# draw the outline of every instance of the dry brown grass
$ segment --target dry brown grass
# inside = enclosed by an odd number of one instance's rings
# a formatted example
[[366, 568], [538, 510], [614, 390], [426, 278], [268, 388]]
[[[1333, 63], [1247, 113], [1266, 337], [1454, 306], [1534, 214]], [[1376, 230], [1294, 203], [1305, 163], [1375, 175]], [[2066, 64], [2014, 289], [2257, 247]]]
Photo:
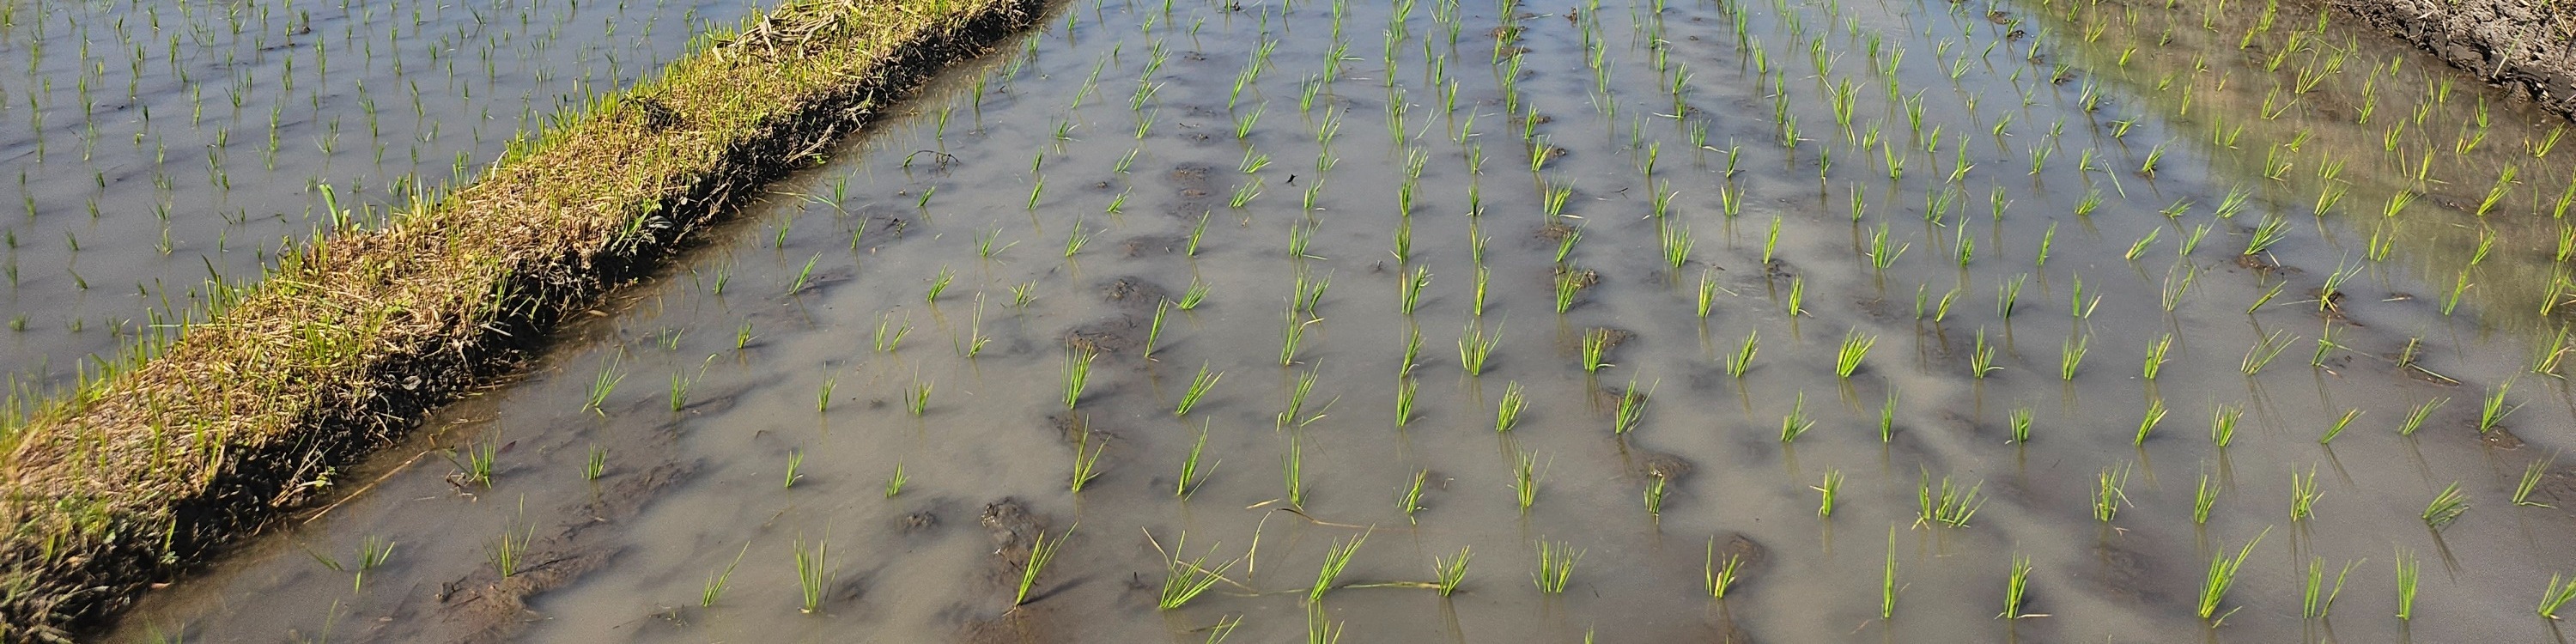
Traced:
[[52, 641], [121, 606], [147, 583], [167, 579], [234, 534], [325, 488], [334, 469], [409, 426], [418, 413], [489, 377], [564, 311], [584, 304], [658, 260], [708, 219], [866, 120], [872, 109], [936, 69], [1027, 23], [1039, 0], [793, 0], [731, 32], [710, 34], [663, 74], [519, 144], [480, 181], [370, 231], [351, 231], [285, 258], [260, 283], [227, 294], [212, 319], [37, 410], [24, 423], [0, 431], [6, 490], [0, 509], [12, 531], [0, 539], [0, 640]]

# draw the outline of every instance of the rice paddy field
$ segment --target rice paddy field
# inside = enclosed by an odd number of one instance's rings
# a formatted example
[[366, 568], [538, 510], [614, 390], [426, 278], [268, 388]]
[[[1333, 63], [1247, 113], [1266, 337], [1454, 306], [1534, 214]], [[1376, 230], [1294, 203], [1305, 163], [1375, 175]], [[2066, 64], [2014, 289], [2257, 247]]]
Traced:
[[287, 250], [340, 228], [381, 222], [389, 212], [471, 180], [516, 138], [666, 63], [710, 23], [732, 24], [753, 7], [744, 3], [661, 0], [593, 4], [549, 1], [329, 3], [266, 0], [227, 4], [0, 0], [0, 78], [0, 164], [12, 213], [0, 226], [8, 306], [0, 362], [12, 381], [11, 398], [21, 408], [49, 389], [68, 386], [138, 338], [161, 335], [204, 303], [210, 278], [238, 287]]
[[[411, 439], [337, 482], [343, 493], [125, 612], [110, 641], [1660, 642], [1665, 641], [2557, 641], [2559, 607], [2576, 599], [2576, 471], [2558, 462], [2575, 409], [2564, 379], [2576, 154], [2554, 154], [2568, 123], [2506, 101], [2470, 76], [2308, 7], [2235, 2], [1377, 2], [1220, 3], [1076, 0], [1004, 53], [962, 64], [874, 132], [846, 142], [659, 275], [576, 321], [526, 375], [446, 408]], [[198, 72], [255, 76], [222, 171], [183, 170], [218, 125], [181, 127], [189, 90], [161, 88], [161, 122], [47, 128], [44, 161], [16, 152], [39, 216], [19, 222], [17, 310], [72, 319], [124, 315], [124, 281], [202, 277], [185, 253], [142, 250], [163, 228], [149, 204], [212, 204], [168, 224], [180, 240], [238, 233], [241, 249], [185, 248], [222, 273], [258, 266], [257, 240], [296, 235], [324, 182], [366, 195], [491, 149], [551, 94], [633, 78], [692, 19], [747, 7], [438, 8], [434, 20], [344, 15], [314, 32], [440, 55], [476, 67], [478, 50], [526, 61], [498, 90], [460, 71], [498, 116], [462, 121], [481, 101], [408, 115], [391, 55], [364, 69], [391, 121], [446, 135], [360, 137], [357, 90], [266, 91], [276, 72]], [[340, 118], [344, 148], [256, 170], [261, 111], [297, 116], [309, 140]], [[10, 364], [61, 362], [112, 346], [111, 333], [29, 322]], [[79, 104], [24, 90], [73, 57], [50, 51], [0, 116], [74, 122]], [[180, 138], [168, 188], [100, 189], [79, 175], [142, 174], [161, 131]], [[65, 228], [120, 256], [89, 276], [111, 300], [60, 284], [88, 265], [53, 240]], [[6, 46], [79, 42], [73, 21], [48, 13], [43, 37], [21, 16]], [[83, 63], [104, 106], [129, 55], [104, 45]], [[202, 15], [180, 37], [251, 53], [263, 46]], [[97, 42], [138, 7], [68, 5]], [[167, 83], [160, 33], [131, 26], [148, 83]], [[596, 78], [555, 66], [630, 51]]]

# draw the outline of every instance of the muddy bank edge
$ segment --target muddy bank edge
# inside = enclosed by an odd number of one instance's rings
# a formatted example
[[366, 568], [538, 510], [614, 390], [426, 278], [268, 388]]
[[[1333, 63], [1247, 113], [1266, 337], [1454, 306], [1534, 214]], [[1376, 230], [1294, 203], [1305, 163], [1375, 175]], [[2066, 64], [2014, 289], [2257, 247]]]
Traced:
[[0, 432], [0, 486], [9, 533], [0, 542], [0, 642], [67, 641], [153, 584], [175, 578], [233, 538], [326, 489], [334, 472], [414, 425], [422, 413], [506, 372], [566, 313], [584, 309], [607, 290], [653, 269], [701, 228], [872, 118], [876, 111], [950, 63], [969, 58], [1038, 20], [1046, 0], [793, 0], [740, 26], [701, 37], [688, 55], [627, 92], [603, 98], [536, 137], [520, 142], [480, 180], [437, 201], [410, 208], [375, 230], [347, 233], [284, 258], [260, 282], [220, 294], [209, 320], [119, 363]]
[[2576, 0], [2327, 0], [2331, 5], [2361, 17], [2375, 28], [2408, 41], [2455, 66], [2559, 114], [2576, 120]]

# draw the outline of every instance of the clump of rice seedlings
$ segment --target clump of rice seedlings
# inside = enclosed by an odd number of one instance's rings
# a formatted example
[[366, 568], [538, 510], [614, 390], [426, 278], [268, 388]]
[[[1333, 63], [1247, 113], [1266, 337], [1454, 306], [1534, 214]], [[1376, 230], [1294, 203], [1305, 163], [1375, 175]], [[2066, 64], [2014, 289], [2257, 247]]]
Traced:
[[1513, 462], [1512, 480], [1511, 484], [1520, 513], [1525, 515], [1534, 504], [1547, 468], [1540, 463], [1536, 452], [1520, 451], [1515, 454]]
[[1895, 419], [1899, 397], [1899, 393], [1891, 383], [1888, 396], [1882, 406], [1878, 426], [1878, 432], [1883, 444], [1891, 442], [1895, 427]]
[[796, 547], [795, 560], [801, 597], [800, 612], [810, 614], [817, 612], [820, 608], [826, 592], [826, 583], [830, 573], [827, 559], [828, 541], [817, 541], [810, 551], [800, 538]]
[[2359, 560], [2346, 562], [2330, 587], [2323, 585], [2325, 561], [2322, 557], [2312, 557], [2309, 563], [2303, 591], [2303, 616], [2309, 619], [2324, 619], [2329, 615], [2332, 606], [2353, 569], [2363, 562]]
[[1186, 499], [1221, 461], [1210, 462], [1202, 469], [1201, 462], [1208, 435], [1207, 424], [1204, 422], [1193, 443], [1190, 451], [1182, 464], [1175, 486], [1175, 497]]
[[1211, 372], [1204, 362], [1173, 411], [1176, 416], [1185, 416], [1196, 407], [1222, 376], [1222, 372]]
[[2009, 424], [2013, 442], [2019, 444], [2027, 444], [2030, 439], [2034, 410], [2027, 406], [2019, 406], [2010, 411]]
[[1182, 296], [1174, 305], [1181, 310], [1188, 311], [1193, 310], [1203, 303], [1210, 290], [1210, 286], [1204, 282], [1194, 279]]
[[1625, 434], [1634, 430], [1640, 423], [1651, 393], [1639, 389], [1633, 377], [1627, 387], [1621, 390], [1618, 403], [1614, 410], [1613, 423], [1614, 434]]
[[1780, 441], [1785, 445], [1790, 443], [1814, 427], [1815, 421], [1803, 413], [1803, 391], [1797, 394], [1791, 411], [1783, 418], [1780, 434]]
[[1303, 474], [1303, 452], [1302, 439], [1297, 435], [1291, 434], [1288, 448], [1282, 456], [1282, 471], [1285, 495], [1284, 499], [1291, 509], [1302, 509], [1306, 491]]
[[1738, 350], [1730, 355], [1726, 364], [1727, 373], [1732, 377], [1741, 379], [1752, 365], [1758, 348], [1758, 330], [1750, 331]]
[[1945, 474], [1936, 487], [1925, 470], [1918, 481], [1918, 527], [1944, 526], [1963, 529], [1985, 501], [1981, 496], [1982, 482], [1961, 489]]
[[1077, 443], [1069, 485], [1070, 491], [1078, 494], [1091, 482], [1101, 475], [1099, 461], [1106, 448], [1106, 439], [1094, 446], [1091, 432], [1085, 429], [1083, 435]]
[[1063, 375], [1062, 400], [1068, 410], [1076, 409], [1087, 384], [1088, 376], [1098, 353], [1089, 350], [1067, 351], [1061, 371]]
[[1427, 509], [1420, 503], [1423, 496], [1429, 473], [1429, 470], [1418, 470], [1408, 488], [1399, 495], [1399, 510], [1407, 517], [1408, 521], [1418, 523], [1415, 516], [1420, 510]]
[[2231, 444], [2242, 414], [2242, 408], [2234, 405], [2220, 405], [2213, 408], [2212, 413], [2211, 440], [2216, 447], [2225, 448]]
[[2221, 622], [2235, 610], [2230, 610], [2222, 615], [2219, 610], [2241, 567], [2254, 548], [2268, 534], [2269, 528], [2245, 544], [2233, 558], [2222, 552], [2214, 556], [2208, 568], [2199, 596], [2196, 616], [2213, 624]]
[[731, 563], [720, 571], [713, 573], [703, 585], [700, 600], [700, 607], [711, 607], [728, 587], [730, 578], [748, 551], [749, 546], [747, 542]]
[[1817, 514], [1820, 519], [1829, 519], [1835, 507], [1839, 489], [1845, 477], [1839, 470], [1828, 468], [1823, 476], [1820, 485], [1810, 487], [1820, 493], [1819, 505]]
[[1678, 223], [1669, 223], [1661, 227], [1660, 234], [1665, 261], [1673, 268], [1678, 269], [1686, 264], [1694, 244], [1688, 226]]
[[1595, 328], [1586, 331], [1580, 343], [1582, 366], [1587, 373], [1597, 372], [1601, 369], [1612, 365], [1605, 360], [1606, 351], [1612, 346], [1617, 339], [1615, 331], [1607, 328]]
[[1697, 291], [1697, 298], [1695, 304], [1695, 313], [1698, 318], [1705, 320], [1708, 316], [1712, 309], [1716, 294], [1723, 291], [1716, 280], [1716, 268], [1712, 267], [1702, 272]]
[[1168, 313], [1173, 303], [1169, 299], [1157, 301], [1155, 313], [1150, 322], [1146, 339], [1140, 350], [1140, 359], [1150, 361], [1151, 356], [1159, 342], [1159, 335], [1163, 328]]
[[1576, 297], [1585, 286], [1581, 271], [1559, 270], [1554, 276], [1554, 296], [1555, 311], [1560, 314], [1566, 313], [1574, 305]]
[[1499, 325], [1494, 334], [1489, 337], [1475, 321], [1470, 321], [1466, 326], [1458, 343], [1462, 369], [1470, 377], [1481, 375], [1486, 361], [1501, 339]]
[[1172, 556], [1165, 560], [1166, 573], [1158, 595], [1157, 608], [1165, 611], [1176, 610], [1186, 605], [1224, 579], [1225, 572], [1244, 560], [1240, 557], [1221, 562], [1212, 568], [1208, 565], [1209, 559], [1215, 555], [1216, 546], [1211, 546], [1206, 553], [1192, 559], [1185, 559], [1186, 532], [1175, 543]]
[[898, 463], [886, 482], [884, 492], [885, 498], [893, 498], [899, 495], [910, 479], [904, 464]]
[[1891, 619], [1900, 586], [1897, 582], [1898, 561], [1896, 555], [1896, 528], [1891, 525], [1888, 531], [1888, 545], [1883, 567], [1881, 620]]
[[2079, 367], [2089, 347], [2089, 336], [2083, 336], [2067, 340], [2062, 347], [2061, 358], [2061, 374], [2062, 380], [2071, 382]]
[[1533, 580], [1543, 594], [1562, 595], [1569, 585], [1576, 564], [1584, 553], [1567, 543], [1546, 541], [1542, 539], [1537, 548], [1538, 568]]
[[1704, 588], [1713, 599], [1723, 600], [1738, 580], [1744, 564], [1743, 557], [1739, 554], [1731, 554], [1722, 561], [1715, 556], [1716, 537], [1712, 536], [1709, 541], [1704, 554]]
[[2105, 467], [2097, 476], [2097, 484], [2093, 498], [2093, 513], [2098, 522], [2108, 523], [2114, 519], [2121, 505], [2128, 502], [2124, 490], [2132, 469], [2126, 464], [2118, 466]]
[[1307, 598], [1308, 603], [1319, 602], [1326, 593], [1333, 588], [1333, 583], [1346, 568], [1351, 559], [1367, 539], [1368, 534], [1364, 532], [1347, 540], [1338, 540], [1329, 547], [1327, 555]]
[[2026, 555], [2016, 553], [2012, 557], [2007, 579], [2004, 610], [1997, 617], [2001, 619], [2016, 620], [2028, 617], [2039, 617], [2043, 615], [2026, 614], [2022, 611], [2029, 585], [2029, 578], [2032, 568], [2030, 558]]
[[484, 547], [484, 554], [492, 565], [492, 572], [499, 572], [503, 580], [508, 580], [520, 571], [520, 564], [525, 564], [528, 557], [528, 544], [536, 540], [536, 526], [528, 526], [525, 531], [500, 531], [500, 538], [492, 538], [492, 544]]
[[2562, 583], [2560, 575], [2553, 572], [2553, 578], [2544, 586], [2544, 595], [2537, 608], [2538, 614], [2552, 620], [2558, 619], [2557, 613], [2563, 606], [2571, 601], [2576, 601], [2576, 580], [2567, 580]]
[[2168, 413], [2168, 409], [2161, 399], [2151, 399], [2136, 431], [2133, 444], [2142, 445], [2155, 428]]
[[1835, 372], [1838, 377], [1847, 380], [1860, 366], [1877, 339], [1874, 335], [1862, 334], [1855, 328], [1848, 331], [1841, 343], [1837, 353]]
[[1642, 494], [1643, 503], [1651, 518], [1660, 521], [1662, 505], [1666, 495], [1667, 479], [1660, 475], [1652, 475]]
[[2420, 563], [2412, 553], [2400, 546], [2395, 553], [2395, 574], [2397, 601], [2395, 617], [2404, 621], [2411, 621], [2412, 604], [2416, 598]]
[[2358, 418], [2363, 412], [2359, 409], [2350, 409], [2328, 428], [2318, 439], [2319, 445], [2329, 445], [2332, 440], [2346, 429], [2349, 424]]
[[2428, 527], [2437, 532], [2445, 529], [2468, 511], [2470, 507], [2467, 495], [2460, 490], [2458, 482], [2453, 482], [2440, 492], [2430, 501], [2420, 517]]
[[2553, 455], [2545, 459], [2534, 461], [2527, 466], [2519, 481], [2511, 499], [2512, 504], [2518, 506], [2553, 507], [2531, 499], [2537, 487], [2544, 479], [2548, 470], [2554, 463], [2557, 456]]
[[2285, 338], [2286, 332], [2276, 330], [2261, 339], [2249, 349], [2241, 361], [2240, 370], [2248, 376], [2254, 375], [2287, 348], [2297, 338], [2293, 337]]
[[804, 459], [804, 451], [800, 450], [791, 450], [788, 454], [786, 471], [781, 488], [792, 488], [795, 483], [801, 480], [801, 466]]
[[2295, 522], [2313, 518], [2315, 502], [2322, 497], [2322, 489], [2316, 479], [2315, 469], [2312, 465], [2303, 477], [2299, 472], [2292, 471], [2292, 497], [2290, 507], [2290, 519]]
[[837, 383], [837, 377], [827, 377], [822, 383], [817, 393], [816, 406], [818, 413], [827, 412]]
[[594, 444], [589, 448], [582, 472], [585, 481], [595, 481], [604, 475], [608, 449]]
[[2400, 425], [2398, 431], [2401, 436], [2410, 436], [2421, 428], [2432, 413], [2447, 402], [2447, 398], [2437, 398], [2418, 405], [2411, 409], [2409, 415]]
[[2505, 401], [2505, 397], [2513, 382], [2509, 380], [2491, 389], [2482, 404], [2479, 418], [2476, 427], [2481, 434], [2489, 433], [2498, 426], [2501, 420], [2515, 410], [2518, 406], [2508, 406]]
[[1973, 378], [1981, 380], [1987, 377], [1989, 373], [2003, 369], [1994, 364], [1997, 354], [1996, 349], [1988, 343], [1984, 329], [1980, 328], [1975, 336], [1975, 344], [1970, 354], [1971, 374]]
[[623, 378], [625, 374], [613, 362], [596, 375], [589, 388], [585, 401], [585, 408], [604, 417], [603, 405]]
[[1079, 526], [1069, 528], [1063, 533], [1051, 540], [1042, 532], [1034, 536], [1027, 563], [1023, 568], [1016, 585], [1013, 606], [1025, 605], [1029, 600], [1038, 580], [1046, 567], [1058, 553], [1065, 542]]
[[1412, 315], [1418, 307], [1421, 294], [1431, 281], [1431, 276], [1426, 267], [1416, 267], [1412, 273], [1404, 278], [1400, 285], [1400, 312], [1405, 315]]
[[905, 400], [907, 408], [911, 415], [918, 417], [923, 416], [926, 412], [934, 386], [932, 382], [916, 380], [906, 393]]
[[1279, 356], [1279, 365], [1284, 366], [1293, 365], [1307, 327], [1321, 322], [1323, 318], [1309, 318], [1301, 320], [1297, 310], [1297, 301], [1292, 300], [1283, 316], [1284, 321]]
[[1791, 282], [1786, 302], [1786, 313], [1793, 317], [1807, 314], [1802, 305], [1804, 287], [1803, 276], [1793, 276]]
[[1436, 580], [1432, 586], [1443, 597], [1451, 596], [1462, 581], [1467, 573], [1472, 553], [1471, 547], [1462, 547], [1455, 557], [1444, 559], [1434, 555], [1433, 561]]
[[872, 346], [878, 353], [891, 353], [898, 349], [901, 341], [908, 335], [912, 327], [907, 319], [901, 326], [890, 326], [891, 316], [881, 316], [879, 322], [872, 335]]
[[1331, 405], [1331, 401], [1327, 401], [1325, 408], [1312, 415], [1303, 415], [1303, 406], [1313, 387], [1319, 378], [1320, 364], [1310, 368], [1306, 373], [1300, 374], [1292, 384], [1289, 403], [1286, 409], [1276, 416], [1279, 427], [1301, 427], [1322, 418]]
[[1515, 380], [1507, 384], [1498, 404], [1494, 424], [1497, 433], [1509, 431], [1517, 424], [1519, 417], [1527, 402], [1526, 392]]
[[1013, 298], [1013, 306], [1024, 309], [1033, 302], [1036, 296], [1036, 290], [1037, 282], [1033, 280], [1010, 287]]
[[925, 301], [935, 303], [944, 290], [953, 281], [954, 273], [952, 269], [943, 266], [933, 278], [930, 285], [925, 293]]

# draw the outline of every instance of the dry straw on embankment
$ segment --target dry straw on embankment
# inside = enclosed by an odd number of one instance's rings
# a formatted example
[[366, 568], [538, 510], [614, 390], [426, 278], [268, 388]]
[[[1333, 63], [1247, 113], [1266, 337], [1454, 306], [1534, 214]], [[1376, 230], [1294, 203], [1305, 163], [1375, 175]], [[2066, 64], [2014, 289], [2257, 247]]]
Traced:
[[257, 284], [228, 292], [208, 320], [35, 410], [25, 420], [0, 429], [6, 495], [0, 507], [11, 530], [0, 541], [0, 641], [58, 641], [120, 607], [148, 584], [171, 578], [244, 530], [306, 499], [334, 470], [413, 424], [420, 413], [497, 374], [561, 315], [655, 265], [705, 224], [863, 123], [886, 101], [1034, 20], [1043, 0], [794, 0], [733, 30], [708, 35], [658, 78], [606, 98], [520, 145], [472, 185], [391, 218], [376, 230], [350, 231], [285, 258]]

